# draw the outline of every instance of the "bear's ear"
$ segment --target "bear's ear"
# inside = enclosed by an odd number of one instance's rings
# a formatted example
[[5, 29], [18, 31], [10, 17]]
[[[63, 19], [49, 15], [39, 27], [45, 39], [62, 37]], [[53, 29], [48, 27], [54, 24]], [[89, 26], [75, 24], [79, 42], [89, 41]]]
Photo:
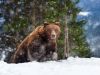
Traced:
[[44, 22], [44, 27], [45, 27], [50, 24], [48, 22]]
[[55, 22], [56, 25], [60, 26], [60, 22]]

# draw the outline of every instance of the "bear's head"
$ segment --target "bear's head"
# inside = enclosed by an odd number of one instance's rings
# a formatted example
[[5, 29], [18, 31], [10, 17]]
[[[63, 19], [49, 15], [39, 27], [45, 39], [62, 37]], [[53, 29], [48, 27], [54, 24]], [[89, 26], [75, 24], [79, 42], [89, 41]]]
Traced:
[[47, 40], [52, 40], [53, 41], [57, 40], [61, 32], [60, 25], [60, 23], [58, 22], [53, 23], [49, 23], [45, 22], [44, 25], [43, 29], [45, 34], [47, 35], [45, 36], [49, 39]]

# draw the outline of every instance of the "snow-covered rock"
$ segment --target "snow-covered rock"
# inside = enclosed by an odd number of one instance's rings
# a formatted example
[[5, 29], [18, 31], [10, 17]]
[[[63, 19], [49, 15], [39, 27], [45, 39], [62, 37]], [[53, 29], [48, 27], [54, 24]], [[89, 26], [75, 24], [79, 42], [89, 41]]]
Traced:
[[70, 57], [66, 60], [54, 61], [41, 62], [37, 62], [35, 61], [27, 63], [13, 64], [8, 64], [2, 61], [0, 63], [0, 75], [100, 75], [100, 58], [76, 58]]

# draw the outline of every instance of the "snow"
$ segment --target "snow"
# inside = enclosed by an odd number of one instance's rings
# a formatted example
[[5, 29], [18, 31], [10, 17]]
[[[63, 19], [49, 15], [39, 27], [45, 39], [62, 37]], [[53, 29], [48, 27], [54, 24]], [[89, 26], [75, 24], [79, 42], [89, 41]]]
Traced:
[[81, 12], [77, 15], [83, 16], [87, 16], [91, 13], [89, 12]]
[[3, 17], [0, 17], [0, 27], [1, 27], [5, 20]]
[[96, 22], [93, 26], [93, 29], [95, 29], [100, 26], [100, 22]]
[[8, 64], [2, 61], [0, 63], [0, 75], [100, 75], [100, 58], [76, 58], [70, 57], [66, 60], [54, 61], [41, 62], [37, 62], [35, 61], [26, 63], [14, 64]]

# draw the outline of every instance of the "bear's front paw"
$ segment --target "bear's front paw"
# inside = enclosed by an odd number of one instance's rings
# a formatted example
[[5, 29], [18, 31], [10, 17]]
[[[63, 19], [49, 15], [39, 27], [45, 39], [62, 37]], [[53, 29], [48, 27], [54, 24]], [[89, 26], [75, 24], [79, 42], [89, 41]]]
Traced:
[[57, 60], [58, 59], [58, 55], [57, 52], [53, 52], [52, 59], [53, 60]]

